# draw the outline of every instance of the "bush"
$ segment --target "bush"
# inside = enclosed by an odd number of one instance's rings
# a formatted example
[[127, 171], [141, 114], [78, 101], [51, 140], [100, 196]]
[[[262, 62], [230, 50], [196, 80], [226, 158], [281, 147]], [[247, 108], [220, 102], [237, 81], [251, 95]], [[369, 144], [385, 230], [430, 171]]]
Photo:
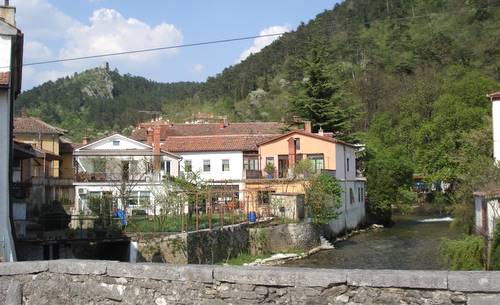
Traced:
[[342, 189], [337, 180], [329, 175], [323, 173], [311, 177], [305, 187], [305, 206], [310, 207], [313, 222], [317, 224], [325, 224], [338, 217], [336, 210], [340, 205]]
[[443, 262], [452, 270], [479, 270], [483, 269], [485, 264], [484, 255], [484, 242], [481, 237], [472, 235], [473, 236], [466, 236], [462, 239], [456, 240], [444, 240], [441, 245], [440, 250], [440, 256]]
[[491, 270], [500, 270], [500, 224], [498, 219], [497, 219], [493, 241], [492, 249], [491, 254]]

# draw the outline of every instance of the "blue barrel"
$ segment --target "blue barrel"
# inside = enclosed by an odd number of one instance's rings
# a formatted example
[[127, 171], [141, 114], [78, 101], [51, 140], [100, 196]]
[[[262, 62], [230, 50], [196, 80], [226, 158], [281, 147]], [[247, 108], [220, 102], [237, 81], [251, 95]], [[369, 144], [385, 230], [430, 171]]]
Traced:
[[256, 212], [254, 211], [252, 211], [248, 213], [248, 218], [249, 222], [256, 222]]

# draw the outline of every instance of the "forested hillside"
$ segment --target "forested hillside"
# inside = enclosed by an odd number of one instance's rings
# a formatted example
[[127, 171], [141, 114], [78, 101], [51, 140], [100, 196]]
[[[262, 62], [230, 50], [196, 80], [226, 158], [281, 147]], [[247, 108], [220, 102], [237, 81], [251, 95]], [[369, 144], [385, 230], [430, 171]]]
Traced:
[[76, 140], [80, 140], [85, 131], [91, 136], [113, 132], [122, 132], [126, 133], [130, 126], [144, 120], [150, 119], [151, 115], [143, 111], [159, 111], [164, 103], [174, 103], [192, 96], [202, 87], [199, 83], [188, 82], [170, 83], [160, 83], [127, 74], [123, 75], [116, 70], [112, 71], [103, 66], [52, 82], [48, 82], [21, 94], [15, 105], [18, 114], [22, 111], [41, 118], [46, 121], [68, 130], [68, 135]]
[[16, 106], [70, 131], [72, 136], [79, 136], [84, 127], [92, 134], [102, 131], [121, 131], [142, 118], [138, 110], [161, 110], [169, 119], [179, 121], [193, 113], [201, 111], [228, 116], [231, 121], [274, 120], [299, 116], [313, 121], [313, 127], [335, 132], [337, 137], [367, 143], [365, 163], [369, 184], [369, 194], [376, 210], [387, 211], [391, 203], [403, 204], [414, 201], [414, 194], [408, 191], [413, 174], [418, 174], [430, 183], [444, 181], [450, 183], [452, 192], [440, 194], [430, 200], [445, 206], [453, 206], [455, 212], [470, 220], [470, 195], [487, 180], [496, 181], [497, 174], [492, 168], [490, 104], [485, 94], [500, 89], [500, 0], [346, 0], [332, 10], [325, 11], [308, 23], [300, 25], [296, 31], [286, 34], [269, 46], [237, 65], [230, 67], [201, 84], [187, 83], [161, 84], [107, 70], [98, 69], [46, 84], [24, 93]]

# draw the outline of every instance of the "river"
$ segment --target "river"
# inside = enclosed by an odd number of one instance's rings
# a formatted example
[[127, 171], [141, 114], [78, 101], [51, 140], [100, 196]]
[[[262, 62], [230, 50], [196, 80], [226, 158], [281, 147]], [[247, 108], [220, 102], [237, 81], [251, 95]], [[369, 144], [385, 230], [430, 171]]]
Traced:
[[334, 250], [325, 250], [304, 259], [290, 262], [285, 265], [292, 267], [336, 268], [355, 269], [393, 269], [416, 270], [439, 270], [447, 268], [440, 262], [438, 253], [440, 244], [443, 238], [453, 238], [458, 236], [457, 232], [450, 228], [450, 219], [442, 219], [431, 217], [409, 216], [394, 216], [395, 225], [389, 228], [379, 229], [358, 234], [344, 241], [336, 242]]

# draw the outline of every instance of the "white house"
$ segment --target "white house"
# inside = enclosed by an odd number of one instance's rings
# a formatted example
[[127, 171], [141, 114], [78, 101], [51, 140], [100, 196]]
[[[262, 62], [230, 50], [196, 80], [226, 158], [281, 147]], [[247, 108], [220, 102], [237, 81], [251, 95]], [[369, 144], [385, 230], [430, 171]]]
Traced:
[[259, 176], [259, 170], [257, 144], [280, 134], [284, 124], [275, 122], [230, 123], [225, 120], [218, 123], [194, 124], [173, 124], [166, 122], [155, 122], [141, 124], [133, 133], [131, 137], [141, 142], [150, 143], [155, 132], [160, 132], [162, 148], [167, 151], [175, 153], [181, 156], [180, 171], [181, 175], [187, 172], [197, 173], [204, 182], [213, 185], [215, 189], [219, 188], [237, 193], [239, 198], [243, 200], [243, 191], [245, 187], [245, 179]]
[[13, 103], [20, 91], [21, 87], [22, 56], [23, 34], [16, 28], [15, 17], [15, 8], [8, 6], [8, 1], [6, 1], [4, 6], [0, 6], [0, 260], [11, 261], [16, 261], [16, 256], [15, 249], [12, 235], [10, 213], [11, 204], [9, 191], [11, 183], [11, 178], [10, 171], [12, 159], [12, 119]]
[[[121, 135], [116, 134], [92, 143], [84, 145], [74, 151], [75, 169], [75, 213], [88, 208], [88, 200], [93, 196], [100, 197], [108, 195], [113, 198], [116, 207], [122, 208], [126, 205], [131, 212], [136, 209], [144, 209], [150, 214], [154, 212], [154, 208], [159, 209], [154, 203], [155, 191], [162, 187], [165, 179], [178, 176], [180, 156], [161, 149], [158, 135], [154, 136], [156, 141], [151, 145], [139, 142]], [[122, 200], [128, 200], [126, 204]]]
[[[478, 233], [484, 234], [492, 239], [496, 224], [500, 221], [500, 189], [495, 190], [489, 190], [476, 192], [474, 193], [475, 215], [475, 226]], [[498, 167], [500, 160], [500, 92], [496, 92], [488, 95], [492, 103], [492, 114], [494, 158]]]

